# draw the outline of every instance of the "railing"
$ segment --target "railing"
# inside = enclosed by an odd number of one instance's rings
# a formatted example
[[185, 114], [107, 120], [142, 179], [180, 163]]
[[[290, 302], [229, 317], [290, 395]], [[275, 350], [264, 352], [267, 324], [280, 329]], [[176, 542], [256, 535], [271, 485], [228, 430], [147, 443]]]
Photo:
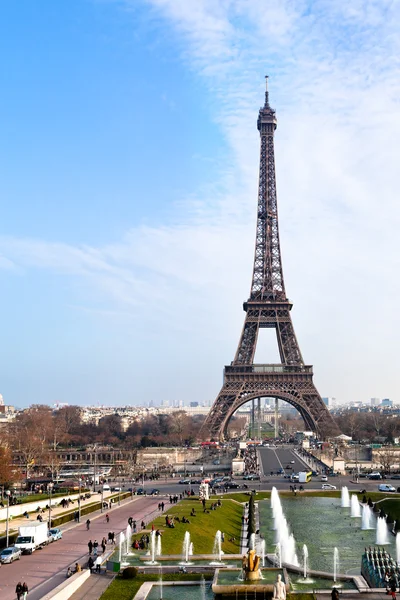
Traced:
[[228, 373], [312, 373], [312, 366], [298, 365], [267, 364], [254, 364], [252, 365], [230, 365], [225, 367], [225, 372]]

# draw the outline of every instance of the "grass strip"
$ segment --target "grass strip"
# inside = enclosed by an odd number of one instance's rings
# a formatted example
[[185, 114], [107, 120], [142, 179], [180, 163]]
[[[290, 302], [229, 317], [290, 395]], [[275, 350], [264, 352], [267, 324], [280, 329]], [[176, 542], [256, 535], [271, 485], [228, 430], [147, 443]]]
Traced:
[[[240, 537], [242, 522], [243, 507], [237, 503], [223, 498], [221, 506], [214, 510], [210, 510], [210, 506], [214, 501], [206, 501], [206, 508], [208, 512], [204, 513], [200, 501], [196, 504], [191, 500], [182, 500], [179, 504], [169, 506], [165, 513], [154, 520], [145, 528], [149, 529], [153, 523], [155, 529], [162, 529], [162, 554], [180, 554], [182, 550], [183, 539], [186, 531], [190, 532], [195, 554], [212, 554], [215, 534], [219, 530], [224, 533], [225, 540], [222, 544], [223, 553], [232, 554], [239, 554]], [[175, 528], [167, 528], [165, 518], [167, 514], [174, 518]], [[176, 521], [176, 516], [181, 520], [184, 515], [191, 523], [180, 523]], [[132, 539], [140, 539], [142, 533], [138, 532]], [[189, 515], [193, 507], [196, 512], [196, 516]], [[235, 541], [228, 541], [234, 538]]]

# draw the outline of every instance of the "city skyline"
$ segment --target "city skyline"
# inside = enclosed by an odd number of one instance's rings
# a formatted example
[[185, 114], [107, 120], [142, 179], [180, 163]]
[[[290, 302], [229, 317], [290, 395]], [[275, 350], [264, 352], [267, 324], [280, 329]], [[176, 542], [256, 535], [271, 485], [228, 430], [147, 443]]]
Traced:
[[[399, 206], [397, 200], [398, 136], [400, 132], [398, 42], [399, 6], [377, 1], [357, 7], [343, 3], [274, 3], [265, 8], [261, 0], [221, 2], [132, 1], [81, 1], [70, 6], [44, 1], [39, 14], [28, 0], [2, 6], [3, 89], [0, 152], [4, 169], [0, 186], [3, 209], [0, 243], [2, 330], [0, 390], [7, 404], [23, 407], [33, 403], [140, 404], [159, 398], [213, 402], [224, 365], [232, 360], [243, 321], [242, 302], [248, 297], [253, 259], [259, 146], [256, 119], [263, 97], [265, 73], [269, 75], [270, 103], [277, 110], [276, 161], [280, 230], [286, 288], [294, 303], [293, 318], [305, 361], [314, 365], [315, 383], [322, 396], [332, 396], [345, 403], [354, 398], [399, 398], [394, 359], [400, 327], [391, 315], [392, 299], [398, 296], [397, 266]], [[261, 338], [265, 351], [256, 362], [274, 362], [277, 345]]]

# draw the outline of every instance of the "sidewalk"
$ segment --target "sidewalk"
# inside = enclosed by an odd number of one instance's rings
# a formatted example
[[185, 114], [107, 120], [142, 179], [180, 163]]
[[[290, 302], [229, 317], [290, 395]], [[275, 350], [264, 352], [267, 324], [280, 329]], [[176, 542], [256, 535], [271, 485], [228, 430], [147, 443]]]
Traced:
[[92, 574], [86, 582], [71, 596], [70, 595], [70, 600], [98, 600], [102, 594], [107, 588], [109, 586], [115, 575], [116, 574]]
[[[71, 501], [69, 508], [64, 508], [58, 504], [64, 498], [59, 496], [59, 498], [52, 500], [51, 511], [51, 515], [52, 521], [55, 517], [78, 510], [78, 500]], [[39, 512], [29, 512], [29, 519], [22, 516], [11, 518], [9, 520], [9, 530], [10, 534], [17, 531], [19, 526], [23, 526], [36, 519]], [[101, 502], [101, 494], [93, 493], [90, 499], [81, 500], [81, 509], [82, 509], [96, 502]], [[0, 523], [0, 537], [4, 537], [6, 534], [6, 522], [4, 521]], [[49, 510], [44, 508], [45, 512], [41, 514], [44, 522], [48, 522], [49, 514]], [[115, 493], [107, 492], [103, 494], [106, 501], [111, 495], [115, 497]], [[84, 515], [85, 519], [90, 518], [92, 513], [89, 515]], [[118, 502], [114, 502], [113, 507], [118, 506]], [[65, 495], [65, 499], [68, 499], [68, 495]], [[107, 512], [106, 508], [103, 512]], [[57, 501], [57, 506], [54, 505]]]

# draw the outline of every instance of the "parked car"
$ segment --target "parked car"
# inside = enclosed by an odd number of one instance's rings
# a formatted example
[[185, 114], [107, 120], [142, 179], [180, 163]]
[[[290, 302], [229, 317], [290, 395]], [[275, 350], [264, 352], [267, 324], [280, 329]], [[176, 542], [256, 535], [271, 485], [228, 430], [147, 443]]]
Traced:
[[382, 492], [396, 492], [396, 488], [388, 484], [380, 484], [378, 488], [379, 491]]
[[47, 543], [49, 544], [55, 541], [53, 536], [50, 530], [47, 531], [48, 540], [47, 538]]
[[335, 490], [337, 489], [335, 485], [324, 483], [326, 484], [322, 484], [322, 490]]
[[145, 491], [144, 488], [138, 488], [136, 492], [136, 495], [145, 495]]
[[202, 480], [200, 479], [192, 479], [191, 482], [192, 485], [198, 485], [202, 483]]
[[381, 473], [377, 472], [376, 472], [369, 474], [368, 477], [371, 480], [381, 480], [382, 478]]
[[238, 483], [230, 481], [225, 483], [225, 487], [229, 489], [237, 489], [241, 487]]
[[179, 484], [188, 485], [190, 484], [190, 479], [184, 478], [186, 479], [181, 479], [179, 482]]
[[11, 563], [15, 561], [20, 559], [22, 552], [19, 548], [13, 547], [8, 547], [1, 551], [0, 557], [0, 561], [2, 564]]
[[160, 494], [160, 490], [158, 489], [154, 489], [156, 488], [152, 489], [150, 492], [150, 495], [155, 496], [153, 495], [158, 495]]
[[392, 479], [399, 480], [400, 478], [400, 474], [395, 474], [390, 477]]
[[328, 481], [328, 477], [326, 475], [322, 475], [324, 476], [321, 476], [321, 482], [326, 482]]
[[248, 474], [243, 477], [243, 479], [248, 480], [259, 480], [260, 478], [260, 476], [256, 474]]
[[54, 541], [56, 541], [62, 538], [62, 533], [61, 529], [57, 528], [53, 528], [49, 530], [52, 535]]

